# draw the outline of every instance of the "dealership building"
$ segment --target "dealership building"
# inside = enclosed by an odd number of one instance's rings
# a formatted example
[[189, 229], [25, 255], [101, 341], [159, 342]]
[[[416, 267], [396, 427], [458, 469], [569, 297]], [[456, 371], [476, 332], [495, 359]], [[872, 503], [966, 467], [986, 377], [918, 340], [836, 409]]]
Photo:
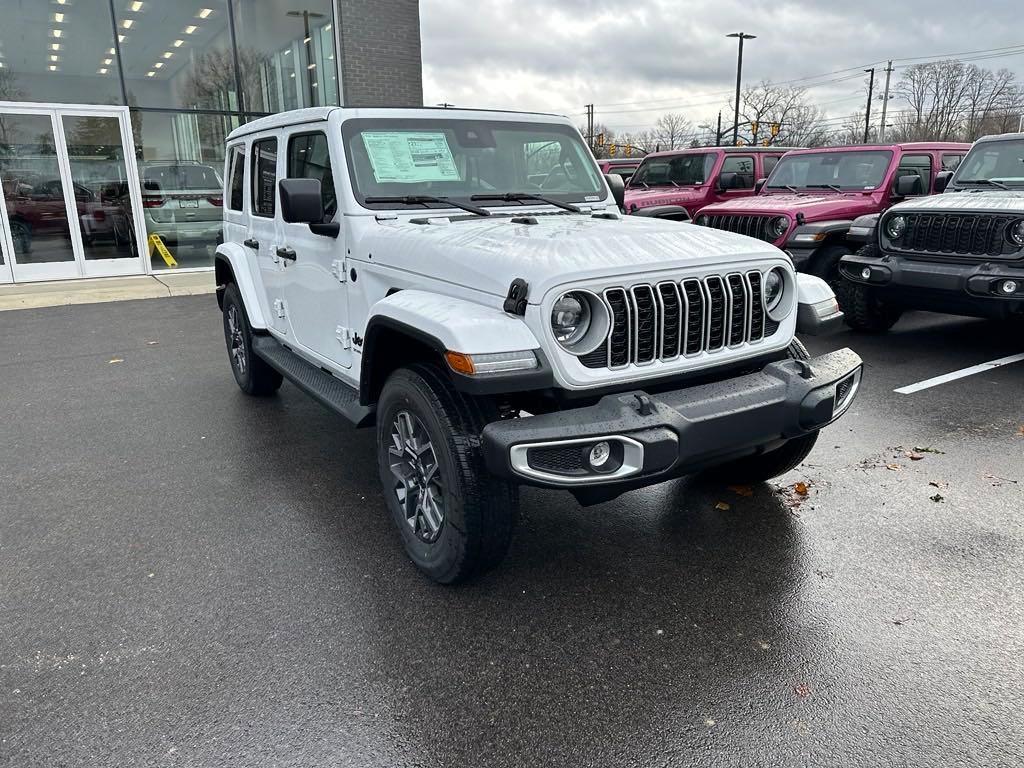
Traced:
[[422, 97], [418, 0], [0, 0], [0, 180], [0, 283], [145, 274], [166, 270], [209, 269], [221, 232], [224, 141], [230, 131], [246, 121], [270, 113], [311, 106], [421, 105]]

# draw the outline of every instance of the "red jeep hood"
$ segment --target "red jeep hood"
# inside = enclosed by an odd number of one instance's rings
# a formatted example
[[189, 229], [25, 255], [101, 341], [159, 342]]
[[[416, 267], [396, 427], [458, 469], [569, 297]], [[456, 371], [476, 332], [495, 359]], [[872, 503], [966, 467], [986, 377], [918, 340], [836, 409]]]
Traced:
[[859, 193], [787, 194], [761, 194], [706, 206], [700, 210], [697, 214], [790, 214], [803, 213], [807, 221], [818, 221], [831, 219], [852, 219], [862, 215], [878, 212], [878, 205], [872, 196]]
[[684, 205], [698, 203], [706, 197], [705, 187], [658, 187], [649, 189], [639, 188], [631, 188], [626, 190], [625, 195], [626, 210], [630, 210], [633, 204], [640, 208], [662, 205]]

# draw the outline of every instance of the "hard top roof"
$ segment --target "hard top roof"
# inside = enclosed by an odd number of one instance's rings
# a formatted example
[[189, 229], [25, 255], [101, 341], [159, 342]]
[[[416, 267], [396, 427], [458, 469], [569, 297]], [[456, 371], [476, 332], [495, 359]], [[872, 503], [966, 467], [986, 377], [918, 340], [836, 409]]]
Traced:
[[976, 143], [986, 143], [1004, 140], [1024, 140], [1024, 133], [1016, 132], [988, 135], [978, 138]]
[[965, 150], [972, 146], [968, 143], [954, 142], [904, 142], [906, 143], [850, 145], [812, 148], [793, 150], [793, 154], [861, 151], [886, 151], [899, 150], [903, 151], [954, 150]]
[[776, 146], [709, 146], [705, 147], [688, 147], [649, 153], [644, 159], [655, 157], [660, 157], [696, 153], [704, 153], [714, 151], [721, 151], [727, 153], [740, 153], [744, 154], [769, 152], [774, 153], [794, 151], [792, 147]]

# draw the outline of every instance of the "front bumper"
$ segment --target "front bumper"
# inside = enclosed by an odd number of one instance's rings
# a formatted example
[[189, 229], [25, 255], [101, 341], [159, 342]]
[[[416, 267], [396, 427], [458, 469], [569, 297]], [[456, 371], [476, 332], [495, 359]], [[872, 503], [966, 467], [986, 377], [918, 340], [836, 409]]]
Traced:
[[[877, 288], [898, 302], [912, 308], [985, 315], [998, 314], [1024, 306], [1024, 265], [986, 261], [975, 263], [957, 263], [911, 259], [902, 256], [883, 254], [874, 256], [858, 254], [845, 255], [840, 262], [840, 271], [843, 277], [852, 282]], [[1012, 291], [1003, 290], [1010, 283], [1016, 288]]]
[[[816, 431], [838, 418], [851, 405], [860, 383], [862, 361], [852, 350], [844, 349], [806, 361], [786, 360], [768, 364], [759, 372], [709, 384], [653, 395], [640, 391], [608, 395], [592, 406], [491, 423], [483, 430], [483, 449], [488, 468], [495, 475], [525, 484], [565, 488], [603, 486], [640, 487], [778, 447], [786, 441]], [[588, 457], [596, 444], [609, 443], [610, 457], [598, 470], [589, 465]]]

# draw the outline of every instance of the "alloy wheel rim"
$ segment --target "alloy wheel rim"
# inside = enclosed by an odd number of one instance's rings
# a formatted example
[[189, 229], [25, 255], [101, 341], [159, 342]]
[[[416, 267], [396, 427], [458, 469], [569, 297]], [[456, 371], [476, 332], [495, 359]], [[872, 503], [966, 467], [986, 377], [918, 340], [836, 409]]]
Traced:
[[442, 529], [445, 519], [443, 496], [444, 485], [436, 453], [424, 426], [416, 416], [403, 409], [395, 415], [391, 429], [391, 444], [388, 449], [389, 466], [394, 478], [393, 492], [411, 530], [418, 538], [428, 543], [436, 541]]
[[238, 308], [233, 305], [228, 309], [227, 318], [228, 322], [229, 350], [233, 365], [241, 376], [245, 374], [247, 365], [245, 345]]

